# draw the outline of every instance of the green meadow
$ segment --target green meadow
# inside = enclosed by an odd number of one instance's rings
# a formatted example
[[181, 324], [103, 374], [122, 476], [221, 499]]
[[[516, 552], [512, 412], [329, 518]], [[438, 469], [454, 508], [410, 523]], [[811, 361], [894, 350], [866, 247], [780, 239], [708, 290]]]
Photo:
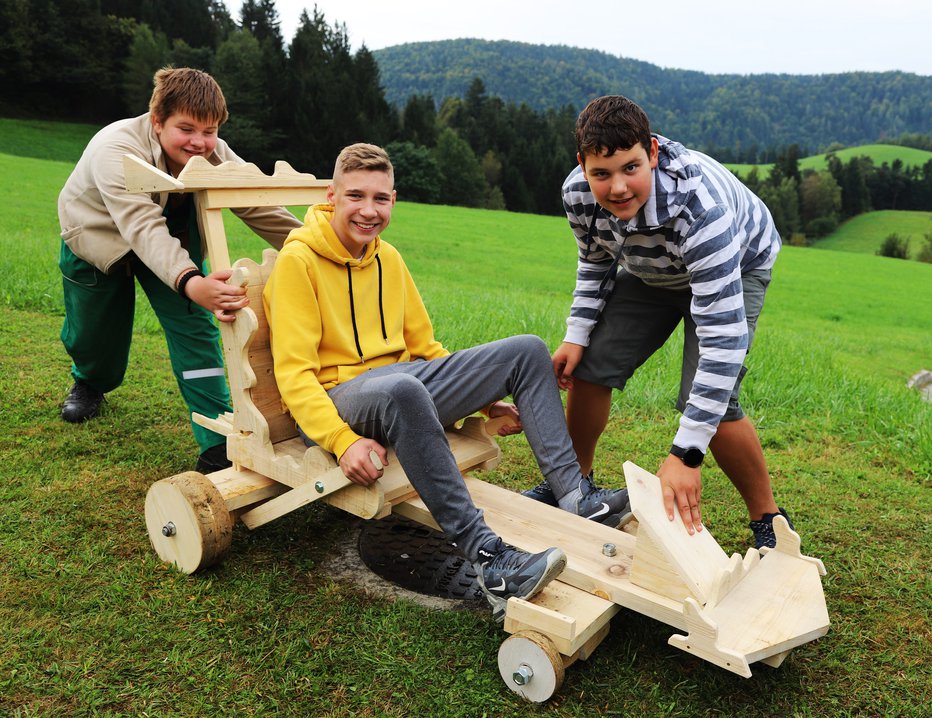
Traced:
[[[871, 144], [841, 149], [833, 153], [844, 163], [855, 157], [866, 156], [871, 158], [878, 168], [884, 163], [891, 165], [897, 159], [901, 160], [905, 167], [921, 167], [932, 158], [932, 152], [915, 148], [894, 145], [878, 144]], [[753, 168], [757, 167], [760, 177], [765, 178], [772, 167], [772, 163], [756, 165], [751, 164], [727, 163], [728, 168], [744, 178]], [[800, 158], [799, 163], [799, 170], [812, 169], [818, 171], [827, 169], [826, 153]]]
[[[0, 602], [0, 715], [19, 716], [597, 716], [926, 716], [932, 660], [932, 407], [905, 385], [910, 375], [932, 364], [932, 265], [874, 256], [871, 252], [783, 248], [751, 353], [742, 403], [759, 428], [779, 502], [791, 512], [807, 553], [822, 558], [829, 574], [822, 580], [833, 626], [825, 637], [794, 650], [778, 670], [755, 663], [751, 679], [741, 678], [668, 646], [672, 628], [627, 610], [614, 617], [610, 634], [589, 660], [571, 666], [561, 692], [543, 706], [526, 704], [507, 688], [497, 673], [496, 652], [505, 635], [484, 610], [438, 610], [372, 593], [358, 583], [330, 576], [326, 563], [358, 529], [358, 520], [315, 503], [253, 532], [238, 525], [227, 561], [190, 577], [162, 565], [148, 543], [143, 513], [146, 490], [155, 481], [192, 468], [197, 452], [168, 363], [164, 342], [144, 297], [138, 302], [136, 335], [126, 382], [109, 396], [102, 418], [76, 427], [58, 419], [59, 405], [70, 385], [69, 361], [58, 339], [62, 313], [55, 198], [73, 163], [79, 130], [72, 140], [47, 138], [60, 159], [11, 148], [0, 124], [0, 173], [7, 178], [7, 200], [0, 208]], [[400, 202], [385, 238], [402, 250], [426, 300], [439, 338], [452, 350], [523, 331], [538, 334], [553, 348], [560, 342], [573, 285], [575, 246], [564, 219]], [[656, 470], [673, 437], [680, 346], [674, 339], [650, 360], [616, 399], [595, 467], [601, 483], [618, 487], [625, 459]], [[752, 539], [738, 495], [712, 460], [704, 472], [704, 522], [727, 553], [744, 552]], [[523, 436], [501, 440], [503, 460], [485, 479], [517, 491], [540, 480]], [[264, 245], [231, 217], [228, 224], [232, 256], [259, 256]]]
[[846, 221], [831, 235], [814, 243], [813, 248], [873, 254], [880, 248], [885, 238], [894, 233], [909, 241], [909, 258], [915, 260], [926, 241], [926, 236], [932, 236], [932, 212], [881, 210], [858, 215]]

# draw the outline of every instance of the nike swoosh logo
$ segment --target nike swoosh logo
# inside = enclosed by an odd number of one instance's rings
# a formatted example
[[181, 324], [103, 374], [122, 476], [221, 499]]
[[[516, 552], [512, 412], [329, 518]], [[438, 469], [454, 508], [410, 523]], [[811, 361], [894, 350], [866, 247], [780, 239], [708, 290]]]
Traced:
[[503, 578], [499, 580], [501, 580], [501, 584], [498, 586], [493, 586], [488, 588], [489, 591], [501, 591], [505, 590], [506, 586], [506, 582]]
[[589, 519], [594, 519], [600, 517], [609, 513], [610, 509], [607, 503], [602, 502], [600, 509], [586, 517]]

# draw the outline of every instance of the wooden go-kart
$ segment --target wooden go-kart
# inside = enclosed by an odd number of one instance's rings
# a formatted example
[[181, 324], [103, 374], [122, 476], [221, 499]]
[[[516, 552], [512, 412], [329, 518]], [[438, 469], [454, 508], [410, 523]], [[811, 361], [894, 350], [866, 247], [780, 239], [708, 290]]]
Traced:
[[[799, 537], [780, 516], [775, 521], [776, 549], [728, 557], [707, 530], [689, 536], [678, 517], [672, 522], [665, 517], [658, 478], [629, 462], [623, 467], [637, 526], [636, 534], [605, 527], [467, 475], [472, 470], [494, 468], [501, 454], [484, 421], [474, 416], [447, 434], [470, 493], [492, 529], [510, 543], [533, 553], [558, 544], [569, 557], [565, 571], [532, 601], [510, 599], [503, 622], [507, 637], [497, 655], [500, 672], [508, 688], [532, 701], [544, 702], [560, 688], [567, 665], [590, 656], [609, 631], [610, 620], [623, 606], [676, 628], [668, 643], [747, 678], [755, 661], [778, 667], [791, 649], [826, 634], [829, 622], [821, 581], [825, 571], [820, 560], [801, 555]], [[246, 258], [235, 262], [232, 280], [247, 288], [250, 302], [233, 323], [220, 325], [234, 410], [215, 419], [195, 415], [196, 422], [227, 437], [227, 451], [233, 467], [207, 475], [189, 472], [158, 481], [149, 489], [144, 508], [151, 543], [160, 557], [188, 574], [220, 561], [228, 554], [236, 520], [253, 529], [317, 500], [370, 520], [396, 513], [438, 528], [396, 461], [390, 461], [381, 480], [367, 489], [346, 480], [333, 457], [317, 447], [306, 448], [282, 405], [273, 374], [268, 331], [261, 295], [277, 254], [267, 249], [260, 264]], [[307, 205], [321, 200], [327, 183], [279, 163], [273, 175], [263, 175], [254, 165], [212, 165], [194, 157], [176, 179], [128, 156], [125, 163], [127, 190], [139, 192], [195, 192], [201, 227], [214, 269], [230, 267], [221, 209], [250, 206]]]

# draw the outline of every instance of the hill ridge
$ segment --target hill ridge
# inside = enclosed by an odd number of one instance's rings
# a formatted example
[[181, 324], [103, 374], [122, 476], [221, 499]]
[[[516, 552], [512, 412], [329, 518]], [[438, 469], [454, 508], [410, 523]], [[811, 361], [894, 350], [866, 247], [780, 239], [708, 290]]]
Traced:
[[710, 149], [784, 146], [795, 143], [814, 153], [836, 142], [844, 145], [867, 144], [909, 133], [928, 134], [931, 130], [928, 108], [932, 105], [932, 77], [897, 71], [801, 75], [779, 74], [709, 74], [699, 71], [662, 67], [645, 61], [612, 55], [600, 50], [502, 40], [461, 39], [406, 43], [371, 51], [378, 63], [388, 102], [402, 107], [411, 94], [432, 95], [439, 104], [446, 97], [462, 97], [476, 76], [482, 80], [488, 94], [516, 104], [524, 103], [537, 110], [555, 109], [570, 105], [579, 110], [592, 97], [604, 94], [626, 94], [646, 109], [656, 130], [685, 143]]

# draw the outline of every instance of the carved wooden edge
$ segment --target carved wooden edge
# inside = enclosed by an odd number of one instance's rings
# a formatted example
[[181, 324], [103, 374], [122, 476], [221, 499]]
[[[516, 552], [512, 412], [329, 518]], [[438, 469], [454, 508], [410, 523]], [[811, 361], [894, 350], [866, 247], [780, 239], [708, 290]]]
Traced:
[[213, 166], [205, 157], [192, 157], [176, 178], [134, 155], [125, 154], [123, 159], [124, 179], [126, 190], [131, 193], [190, 192], [213, 189], [319, 188], [328, 186], [329, 180], [318, 179], [314, 174], [298, 172], [285, 161], [276, 161], [272, 175], [266, 175], [253, 163], [224, 162]]
[[760, 550], [761, 555], [765, 555], [772, 550], [780, 552], [815, 565], [821, 577], [827, 576], [827, 572], [823, 562], [817, 558], [801, 554], [801, 538], [797, 532], [790, 528], [787, 519], [781, 515], [776, 515], [773, 520], [773, 526], [776, 537], [776, 545], [774, 549], [766, 548]]
[[687, 636], [675, 634], [669, 638], [668, 644], [699, 657], [720, 667], [747, 678], [751, 676], [750, 666], [745, 656], [737, 652], [718, 645], [718, 625], [705, 615], [695, 599], [689, 597], [684, 601], [683, 608], [688, 632]]

